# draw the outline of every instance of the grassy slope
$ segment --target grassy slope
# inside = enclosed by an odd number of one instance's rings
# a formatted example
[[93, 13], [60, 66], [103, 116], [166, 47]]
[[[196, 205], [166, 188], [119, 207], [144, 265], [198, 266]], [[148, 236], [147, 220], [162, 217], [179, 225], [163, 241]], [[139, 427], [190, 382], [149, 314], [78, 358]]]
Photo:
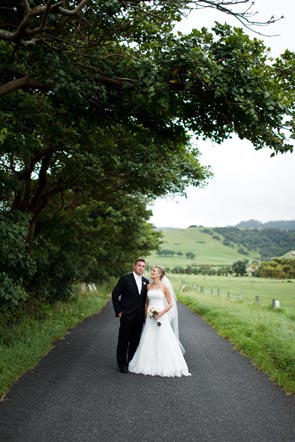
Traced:
[[[271, 380], [285, 389], [289, 393], [295, 393], [295, 303], [294, 289], [295, 280], [283, 281], [246, 277], [241, 278], [233, 277], [212, 277], [197, 275], [188, 276], [185, 275], [171, 278], [178, 292], [178, 299], [194, 311], [198, 313], [215, 328], [220, 335], [230, 340], [239, 351], [250, 358], [255, 366], [265, 372]], [[271, 308], [273, 298], [280, 300], [280, 309]], [[255, 295], [259, 295], [260, 303], [255, 305]], [[239, 299], [239, 293], [243, 293], [243, 299]], [[182, 287], [182, 293], [179, 293], [179, 287]], [[232, 293], [228, 299], [228, 292]], [[200, 287], [204, 289], [200, 293]]]
[[[245, 255], [238, 252], [238, 247], [234, 248], [222, 245], [222, 240], [215, 239], [210, 235], [202, 232], [202, 227], [193, 227], [188, 229], [173, 228], [163, 230], [164, 238], [161, 249], [168, 249], [177, 252], [182, 252], [184, 256], [180, 257], [176, 255], [173, 257], [160, 257], [155, 253], [154, 253], [147, 257], [148, 263], [151, 265], [158, 264], [166, 267], [177, 266], [184, 266], [192, 264], [201, 265], [205, 264], [214, 265], [231, 265], [234, 261], [247, 259], [250, 261], [259, 258], [259, 253], [249, 252], [249, 255]], [[192, 252], [196, 256], [194, 260], [188, 259], [184, 255], [188, 252]]]

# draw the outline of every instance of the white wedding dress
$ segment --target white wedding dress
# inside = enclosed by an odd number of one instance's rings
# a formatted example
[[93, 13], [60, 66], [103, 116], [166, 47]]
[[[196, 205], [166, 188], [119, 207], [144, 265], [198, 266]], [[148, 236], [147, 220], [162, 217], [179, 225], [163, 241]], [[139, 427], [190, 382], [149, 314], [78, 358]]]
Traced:
[[[153, 317], [147, 316], [143, 329], [139, 345], [133, 358], [129, 364], [129, 371], [134, 373], [147, 375], [167, 377], [173, 377], [190, 376], [187, 365], [184, 359], [180, 344], [171, 326], [168, 313], [160, 317], [161, 326], [158, 326], [157, 322]], [[155, 307], [157, 311], [163, 310], [167, 304], [165, 295], [161, 289], [152, 289], [148, 291], [149, 306]]]

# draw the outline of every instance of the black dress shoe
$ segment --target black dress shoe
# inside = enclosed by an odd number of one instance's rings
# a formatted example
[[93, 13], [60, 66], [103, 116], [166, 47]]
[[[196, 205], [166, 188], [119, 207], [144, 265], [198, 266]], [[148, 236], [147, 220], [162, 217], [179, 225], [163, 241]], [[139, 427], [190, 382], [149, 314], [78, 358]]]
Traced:
[[128, 373], [128, 368], [121, 368], [118, 370], [122, 373]]

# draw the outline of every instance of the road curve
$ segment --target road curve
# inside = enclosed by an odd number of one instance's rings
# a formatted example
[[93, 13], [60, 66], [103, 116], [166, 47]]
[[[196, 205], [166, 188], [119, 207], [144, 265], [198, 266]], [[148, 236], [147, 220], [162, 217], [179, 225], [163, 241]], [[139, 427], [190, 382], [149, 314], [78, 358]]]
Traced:
[[288, 396], [278, 387], [274, 385], [244, 357], [234, 350], [228, 341], [218, 336], [215, 331], [198, 316], [183, 306], [179, 306], [181, 340], [186, 350], [185, 357], [192, 376], [181, 378], [164, 378], [130, 374], [122, 374], [117, 371], [115, 356], [118, 326], [118, 319], [114, 317], [112, 306], [109, 302], [100, 313], [86, 320], [67, 334], [40, 362], [38, 366], [23, 376], [13, 387], [0, 405], [0, 442], [207, 442], [295, 442], [295, 396]]

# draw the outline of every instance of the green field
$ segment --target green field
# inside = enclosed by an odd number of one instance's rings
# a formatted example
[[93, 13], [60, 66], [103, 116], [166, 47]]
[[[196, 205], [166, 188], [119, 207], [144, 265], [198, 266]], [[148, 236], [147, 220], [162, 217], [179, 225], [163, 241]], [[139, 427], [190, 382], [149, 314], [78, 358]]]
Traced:
[[250, 277], [220, 276], [196, 275], [173, 275], [171, 278], [178, 293], [181, 289], [185, 292], [189, 291], [193, 293], [197, 296], [201, 294], [207, 296], [218, 299], [222, 302], [232, 302], [241, 300], [245, 303], [251, 305], [256, 303], [256, 297], [259, 296], [259, 304], [266, 307], [272, 305], [272, 299], [280, 300], [280, 306], [282, 309], [289, 308], [295, 310], [295, 280], [279, 280]]
[[[248, 255], [242, 254], [238, 252], [238, 246], [232, 247], [226, 246], [221, 243], [223, 239], [219, 234], [220, 240], [216, 239], [210, 234], [202, 232], [203, 228], [199, 227], [191, 227], [193, 228], [181, 229], [177, 228], [165, 229], [162, 231], [164, 236], [161, 250], [166, 249], [176, 252], [182, 252], [183, 256], [174, 255], [173, 257], [165, 257], [159, 256], [155, 253], [150, 254], [147, 259], [149, 265], [153, 265], [157, 264], [170, 268], [175, 266], [200, 265], [209, 265], [213, 266], [226, 265], [232, 265], [235, 261], [247, 259], [251, 261], [255, 259], [259, 259], [259, 253], [250, 251]], [[195, 259], [189, 259], [185, 257], [186, 252], [191, 252], [195, 254]]]
[[[249, 358], [255, 366], [267, 374], [272, 381], [284, 388], [286, 392], [294, 394], [295, 390], [295, 280], [283, 281], [246, 277], [214, 277], [197, 275], [187, 276], [174, 276], [169, 274], [177, 292], [178, 300], [203, 317], [222, 336], [230, 340], [236, 349]], [[280, 308], [272, 308], [272, 302], [274, 298], [280, 301]], [[259, 296], [259, 304], [256, 303], [256, 296]]]

